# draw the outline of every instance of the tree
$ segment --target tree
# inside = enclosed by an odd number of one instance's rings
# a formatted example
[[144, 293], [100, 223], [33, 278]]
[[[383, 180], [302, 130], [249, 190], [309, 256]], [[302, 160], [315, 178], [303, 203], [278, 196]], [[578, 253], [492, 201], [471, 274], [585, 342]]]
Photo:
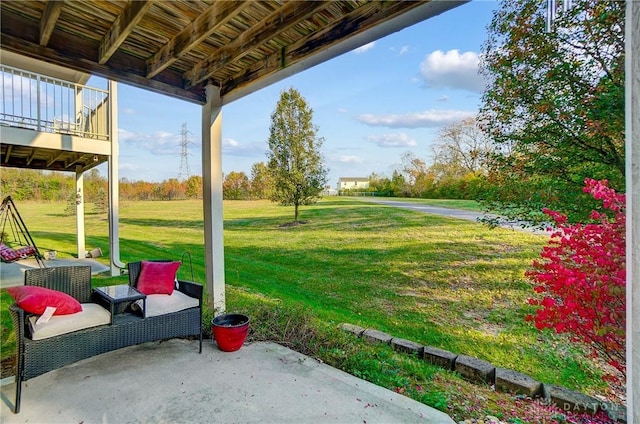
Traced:
[[270, 198], [271, 194], [273, 191], [273, 182], [267, 165], [263, 162], [257, 162], [252, 165], [251, 172], [251, 193], [253, 198], [262, 199]]
[[244, 172], [240, 172], [232, 171], [226, 175], [223, 184], [223, 199], [236, 200], [247, 199], [250, 194], [250, 183], [248, 178]]
[[409, 194], [413, 197], [420, 197], [431, 188], [434, 182], [434, 177], [429, 168], [424, 161], [416, 156], [413, 152], [408, 151], [403, 154], [402, 159], [403, 173], [406, 177], [407, 187]]
[[157, 188], [158, 194], [161, 199], [171, 200], [183, 197], [184, 193], [184, 188], [180, 181], [176, 178], [172, 178], [163, 181]]
[[268, 167], [274, 182], [274, 189], [270, 199], [281, 204], [294, 206], [294, 221], [298, 223], [299, 213], [299, 206], [313, 204], [318, 200], [327, 181], [327, 173], [320, 150], [324, 140], [317, 137], [318, 128], [313, 125], [312, 118], [313, 112], [299, 92], [291, 87], [288, 91], [283, 91], [271, 117], [268, 158]]
[[608, 179], [613, 187], [622, 192], [624, 186], [624, 2], [603, 2], [595, 0], [575, 0], [570, 11], [560, 12], [553, 32], [545, 33], [546, 3], [535, 0], [512, 1], [504, 0], [496, 9], [483, 50], [481, 70], [489, 82], [483, 97], [480, 118], [484, 129], [497, 145], [497, 154], [493, 163], [492, 176], [496, 190], [486, 204], [493, 209], [510, 208], [514, 215], [540, 211], [543, 205], [557, 210], [578, 201], [575, 210], [567, 212], [571, 221], [584, 220], [588, 215], [594, 203], [579, 201], [581, 185], [585, 178]]
[[440, 130], [434, 146], [434, 165], [445, 171], [446, 175], [450, 173], [457, 176], [463, 176], [469, 173], [475, 173], [486, 171], [488, 161], [494, 150], [494, 145], [482, 130], [474, 118], [468, 118], [459, 122], [453, 123], [444, 127]]
[[185, 184], [186, 188], [184, 193], [190, 198], [202, 198], [202, 177], [198, 176], [192, 175], [187, 180]]
[[100, 187], [99, 186], [97, 193], [93, 196], [95, 196], [94, 203], [94, 211], [99, 214], [103, 213], [107, 213], [109, 210], [109, 204], [107, 191]]
[[389, 182], [389, 186], [388, 190], [391, 196], [402, 197], [409, 197], [409, 190], [408, 185], [404, 176], [401, 172], [394, 170], [391, 180]]

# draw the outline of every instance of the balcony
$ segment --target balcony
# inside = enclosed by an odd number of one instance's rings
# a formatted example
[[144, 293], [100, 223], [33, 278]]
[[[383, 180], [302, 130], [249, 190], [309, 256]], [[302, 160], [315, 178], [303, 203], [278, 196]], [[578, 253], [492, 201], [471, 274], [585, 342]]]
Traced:
[[2, 166], [69, 171], [84, 171], [106, 161], [110, 154], [110, 144], [111, 138], [109, 120], [110, 97], [108, 90], [99, 89], [43, 75], [2, 64], [0, 68], [0, 76], [2, 84], [0, 88], [0, 114], [1, 162]]

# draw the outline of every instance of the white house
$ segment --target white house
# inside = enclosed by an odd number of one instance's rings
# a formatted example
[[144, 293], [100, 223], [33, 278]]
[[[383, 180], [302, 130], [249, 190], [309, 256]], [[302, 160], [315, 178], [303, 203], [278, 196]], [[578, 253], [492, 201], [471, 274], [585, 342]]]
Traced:
[[346, 190], [367, 189], [369, 186], [369, 178], [365, 177], [340, 177], [338, 183], [338, 191], [342, 190]]

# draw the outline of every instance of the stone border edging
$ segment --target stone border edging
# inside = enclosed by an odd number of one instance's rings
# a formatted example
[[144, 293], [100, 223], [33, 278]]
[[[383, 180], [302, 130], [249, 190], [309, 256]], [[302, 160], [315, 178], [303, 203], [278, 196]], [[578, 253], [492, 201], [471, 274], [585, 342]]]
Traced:
[[389, 345], [396, 351], [415, 355], [420, 359], [447, 370], [458, 372], [463, 378], [471, 382], [494, 385], [495, 389], [502, 392], [524, 395], [533, 398], [541, 398], [548, 404], [570, 412], [594, 414], [601, 410], [605, 411], [613, 421], [626, 423], [626, 407], [615, 403], [605, 402], [582, 393], [573, 391], [566, 388], [540, 382], [525, 374], [504, 368], [496, 367], [489, 362], [466, 355], [459, 355], [442, 349], [422, 345], [412, 341], [395, 337], [375, 329], [366, 329], [356, 325], [345, 323], [341, 323], [338, 328], [362, 338], [368, 343]]

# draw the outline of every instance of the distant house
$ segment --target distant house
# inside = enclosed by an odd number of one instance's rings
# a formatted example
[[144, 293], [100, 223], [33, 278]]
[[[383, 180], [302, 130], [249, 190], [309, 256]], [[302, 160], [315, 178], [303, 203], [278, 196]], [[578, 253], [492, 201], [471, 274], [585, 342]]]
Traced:
[[345, 190], [366, 190], [369, 186], [369, 178], [365, 177], [340, 177], [338, 184], [338, 191]]

